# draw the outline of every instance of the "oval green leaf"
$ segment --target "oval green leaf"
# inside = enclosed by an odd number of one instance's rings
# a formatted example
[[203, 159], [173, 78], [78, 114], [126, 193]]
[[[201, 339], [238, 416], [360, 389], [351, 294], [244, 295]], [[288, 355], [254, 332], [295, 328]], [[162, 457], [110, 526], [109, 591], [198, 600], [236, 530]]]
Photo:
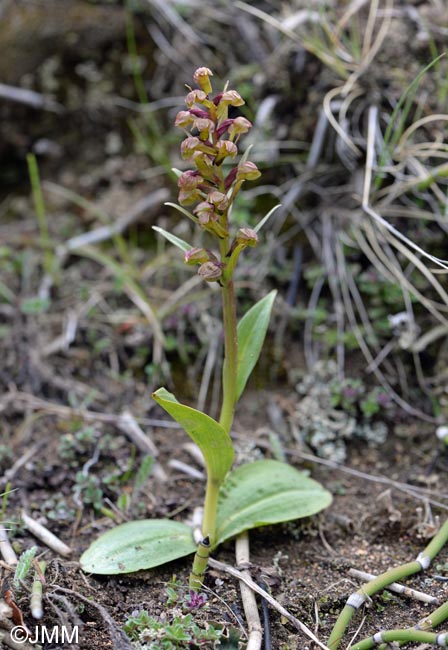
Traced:
[[239, 467], [229, 474], [221, 487], [219, 500], [216, 537], [219, 543], [246, 530], [262, 526], [296, 519], [312, 515], [327, 507], [332, 501], [332, 495], [318, 483], [290, 465], [274, 460], [261, 460]]
[[186, 524], [164, 519], [154, 519], [129, 522], [119, 525], [103, 534], [83, 553], [80, 559], [81, 567], [85, 572], [104, 575], [110, 575], [133, 572], [151, 568], [194, 553], [196, 548], [191, 529]]
[[207, 415], [195, 409], [179, 403], [173, 394], [169, 392], [164, 388], [159, 388], [152, 396], [155, 400], [174, 420], [180, 424], [185, 431], [198, 446], [203, 454], [206, 463], [208, 475], [210, 479], [222, 482], [232, 465], [234, 454], [233, 445], [230, 437], [219, 423]]
[[266, 334], [274, 301], [278, 291], [273, 290], [253, 306], [248, 311], [242, 318], [239, 323], [237, 329], [238, 351], [237, 392], [237, 400], [241, 396], [250, 375], [258, 360]]

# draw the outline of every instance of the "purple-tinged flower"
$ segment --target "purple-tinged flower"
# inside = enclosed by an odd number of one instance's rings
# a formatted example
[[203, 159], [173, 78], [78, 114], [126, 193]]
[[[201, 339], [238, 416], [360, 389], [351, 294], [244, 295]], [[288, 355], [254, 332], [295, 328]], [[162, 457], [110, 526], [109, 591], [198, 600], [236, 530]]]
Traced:
[[233, 90], [228, 90], [215, 97], [214, 101], [217, 106], [216, 113], [217, 117], [220, 122], [228, 118], [228, 107], [233, 106], [235, 107], [243, 105], [245, 103], [237, 91]]
[[184, 259], [185, 263], [188, 265], [204, 264], [206, 262], [210, 260], [210, 255], [205, 249], [201, 248], [194, 247], [185, 252]]
[[242, 116], [240, 116], [232, 120], [232, 124], [229, 128], [229, 135], [232, 140], [238, 135], [242, 134], [247, 133], [252, 126], [251, 122]]
[[192, 190], [180, 190], [178, 197], [179, 204], [183, 206], [188, 206], [202, 200], [204, 197], [203, 193], [198, 189], [194, 189]]
[[208, 282], [214, 282], [219, 281], [222, 276], [222, 264], [215, 262], [211, 261], [207, 261], [200, 266], [198, 270], [198, 274], [204, 279]]
[[237, 235], [235, 241], [237, 246], [246, 247], [255, 247], [258, 243], [258, 236], [255, 230], [250, 228], [246, 227], [238, 230]]
[[219, 215], [215, 213], [215, 209], [214, 205], [206, 201], [202, 201], [194, 210], [194, 214], [198, 217], [198, 221], [201, 228], [221, 238], [227, 237], [229, 232], [220, 224]]
[[216, 144], [217, 154], [214, 162], [218, 165], [227, 157], [235, 158], [238, 152], [237, 146], [232, 142], [228, 140], [219, 140]]
[[192, 160], [197, 169], [204, 178], [210, 180], [214, 174], [214, 168], [212, 160], [209, 155], [201, 151], [195, 151], [192, 156]]
[[178, 187], [183, 190], [192, 190], [197, 188], [199, 184], [203, 183], [204, 180], [198, 171], [192, 170], [187, 170], [181, 174], [181, 175], [178, 179]]
[[261, 175], [261, 173], [253, 162], [249, 161], [245, 161], [238, 166], [236, 173], [236, 179], [241, 181], [244, 180], [254, 180], [258, 179]]
[[193, 76], [194, 81], [198, 84], [207, 95], [212, 92], [212, 86], [209, 77], [213, 75], [212, 71], [206, 67], [199, 67], [195, 72]]
[[200, 139], [204, 141], [209, 139], [210, 135], [215, 131], [215, 125], [213, 121], [207, 118], [195, 118], [193, 122], [193, 128], [198, 130]]
[[193, 154], [197, 149], [200, 144], [199, 138], [191, 136], [185, 139], [181, 144], [181, 155], [183, 159], [191, 158]]
[[225, 211], [228, 206], [228, 200], [225, 194], [216, 190], [214, 190], [208, 194], [207, 199], [208, 202], [213, 204], [216, 209], [220, 211]]
[[177, 113], [175, 120], [175, 126], [182, 128], [185, 128], [192, 124], [195, 118], [191, 115], [190, 111], [181, 111]]
[[185, 103], [188, 108], [192, 108], [196, 103], [201, 104], [205, 104], [207, 100], [207, 94], [202, 90], [195, 89], [190, 91], [187, 95], [185, 99]]
[[188, 136], [181, 144], [181, 154], [183, 159], [187, 159], [192, 158], [195, 152], [199, 152], [206, 153], [212, 155], [216, 155], [216, 149], [209, 144], [211, 143], [205, 142], [194, 136]]

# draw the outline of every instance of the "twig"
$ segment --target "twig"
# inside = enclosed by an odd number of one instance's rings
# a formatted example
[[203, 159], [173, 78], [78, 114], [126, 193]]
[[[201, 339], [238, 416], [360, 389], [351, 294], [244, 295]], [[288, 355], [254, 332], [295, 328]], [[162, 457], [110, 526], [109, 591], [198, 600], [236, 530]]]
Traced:
[[0, 82], [0, 98], [14, 102], [24, 104], [36, 109], [47, 110], [56, 113], [61, 113], [64, 111], [64, 107], [52, 99], [34, 91], [28, 89], [7, 85]]
[[65, 557], [69, 556], [72, 552], [71, 548], [63, 542], [55, 535], [42, 525], [29, 516], [25, 511], [22, 511], [21, 517], [25, 525], [31, 533], [47, 546], [54, 551]]
[[328, 646], [322, 643], [307, 626], [294, 616], [287, 610], [276, 600], [249, 577], [247, 577], [240, 571], [231, 566], [214, 559], [215, 558], [209, 558], [209, 565], [213, 568], [225, 572], [242, 581], [261, 596], [284, 617], [294, 625], [299, 630], [315, 642], [323, 650], [329, 650]]
[[[246, 620], [248, 625], [249, 635], [246, 650], [260, 650], [261, 646], [263, 633], [258, 610], [254, 591], [244, 582], [240, 580], [240, 588]], [[242, 573], [246, 578], [251, 578], [250, 574], [247, 568], [242, 568], [248, 566], [250, 558], [249, 539], [249, 533], [245, 531], [237, 536], [235, 547], [236, 562]]]
[[[139, 450], [156, 458], [158, 457], [159, 452], [155, 444], [149, 435], [143, 431], [134, 416], [130, 411], [125, 410], [117, 421], [117, 426], [136, 446]], [[155, 462], [153, 468], [153, 473], [156, 478], [162, 482], [166, 482], [168, 478], [165, 471], [159, 462]]]
[[43, 442], [38, 442], [31, 446], [14, 464], [11, 468], [5, 471], [3, 477], [0, 478], [0, 485], [5, 485], [10, 482], [15, 476], [20, 469], [32, 458], [34, 458], [37, 452], [43, 444]]
[[18, 559], [16, 554], [8, 538], [6, 529], [0, 524], [0, 553], [6, 563], [11, 567], [17, 565]]
[[206, 478], [203, 472], [183, 462], [176, 459], [172, 459], [168, 462], [168, 466], [181, 472], [195, 479], [202, 480], [202, 482]]
[[[431, 596], [427, 594], [398, 583], [392, 583], [386, 587], [386, 589], [415, 599], [427, 603], [435, 605], [439, 603], [439, 598]], [[373, 574], [351, 568], [348, 572], [350, 576], [358, 578], [364, 581], [369, 581], [378, 577]]]

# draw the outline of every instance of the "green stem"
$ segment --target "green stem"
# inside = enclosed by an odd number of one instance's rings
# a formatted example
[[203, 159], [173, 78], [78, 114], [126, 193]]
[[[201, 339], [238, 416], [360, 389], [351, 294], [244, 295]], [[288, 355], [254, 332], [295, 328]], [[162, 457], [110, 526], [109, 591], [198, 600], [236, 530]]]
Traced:
[[[380, 633], [380, 640], [386, 643], [391, 643], [395, 641], [407, 643], [412, 642], [416, 642], [432, 644], [447, 647], [448, 645], [448, 636], [435, 633], [419, 631], [414, 628], [402, 629], [391, 630]], [[378, 647], [378, 640], [377, 642], [373, 636], [352, 646], [352, 650], [370, 650], [371, 648]]]
[[[430, 614], [421, 619], [418, 624], [410, 629], [416, 629], [427, 632], [435, 628], [442, 623], [448, 618], [448, 601], [443, 604]], [[381, 644], [378, 648], [378, 650], [387, 650], [387, 644]], [[404, 645], [407, 641], [402, 641], [397, 645]]]
[[327, 644], [330, 650], [335, 650], [339, 647], [342, 637], [348, 626], [354, 613], [365, 600], [383, 589], [393, 582], [401, 580], [422, 570], [425, 564], [428, 566], [441, 549], [448, 542], [448, 519], [424, 550], [419, 556], [419, 561], [410, 562], [389, 570], [362, 586], [361, 588], [351, 595], [342, 611], [334, 626]]
[[212, 477], [208, 476], [206, 490], [204, 505], [204, 512], [202, 530], [203, 538], [208, 537], [212, 548], [215, 544], [216, 540], [216, 523], [219, 493], [220, 483]]
[[237, 373], [238, 356], [237, 345], [237, 328], [236, 303], [233, 280], [225, 280], [222, 289], [225, 353], [223, 373], [223, 399], [220, 417], [220, 423], [228, 434], [230, 434], [236, 403]]

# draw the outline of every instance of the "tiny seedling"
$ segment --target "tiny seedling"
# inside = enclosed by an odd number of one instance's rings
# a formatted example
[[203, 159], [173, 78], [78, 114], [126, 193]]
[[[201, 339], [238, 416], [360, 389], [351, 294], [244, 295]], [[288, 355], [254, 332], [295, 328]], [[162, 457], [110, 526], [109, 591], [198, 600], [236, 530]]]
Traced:
[[219, 284], [221, 294], [224, 337], [223, 393], [219, 421], [189, 406], [182, 404], [164, 388], [158, 389], [152, 397], [185, 431], [201, 450], [205, 461], [207, 476], [201, 543], [196, 548], [191, 529], [178, 521], [157, 519], [128, 522], [105, 533], [88, 548], [80, 558], [84, 571], [100, 574], [120, 574], [150, 568], [196, 552], [190, 582], [192, 590], [201, 587], [209, 553], [220, 543], [248, 529], [312, 515], [329, 505], [332, 497], [321, 485], [287, 464], [274, 460], [261, 460], [232, 469], [234, 449], [230, 434], [235, 408], [261, 352], [276, 294], [274, 290], [252, 306], [238, 323], [234, 276], [238, 259], [244, 250], [257, 246], [259, 230], [267, 223], [272, 211], [261, 220], [255, 228], [233, 226], [231, 216], [232, 207], [244, 183], [255, 180], [261, 175], [257, 166], [248, 159], [249, 150], [237, 159], [240, 139], [253, 125], [244, 117], [229, 117], [229, 110], [245, 104], [238, 92], [227, 88], [212, 97], [211, 71], [204, 67], [195, 71], [194, 79], [199, 88], [189, 90], [185, 100], [187, 110], [178, 112], [175, 124], [187, 133], [181, 147], [182, 158], [191, 163], [191, 168], [178, 175], [179, 205], [171, 204], [209, 236], [216, 249], [194, 247], [159, 226], [154, 229], [183, 252], [186, 265], [198, 266], [198, 273], [206, 282]]

